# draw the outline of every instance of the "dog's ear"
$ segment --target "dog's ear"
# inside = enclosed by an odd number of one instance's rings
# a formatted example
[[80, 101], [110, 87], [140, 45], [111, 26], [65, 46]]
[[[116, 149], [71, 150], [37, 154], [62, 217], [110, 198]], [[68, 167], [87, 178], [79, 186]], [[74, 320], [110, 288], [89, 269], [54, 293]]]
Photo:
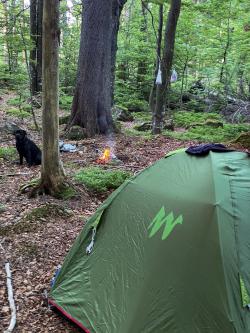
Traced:
[[27, 132], [24, 130], [22, 130], [22, 134], [24, 137], [27, 136]]

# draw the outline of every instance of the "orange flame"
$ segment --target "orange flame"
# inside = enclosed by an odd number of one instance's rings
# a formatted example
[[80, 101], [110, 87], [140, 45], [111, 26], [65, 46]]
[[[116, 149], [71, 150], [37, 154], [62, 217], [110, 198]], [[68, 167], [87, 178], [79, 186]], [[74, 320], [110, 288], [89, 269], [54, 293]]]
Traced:
[[110, 148], [106, 148], [103, 153], [102, 156], [99, 157], [97, 161], [97, 163], [101, 164], [105, 164], [109, 162], [111, 158], [111, 152]]

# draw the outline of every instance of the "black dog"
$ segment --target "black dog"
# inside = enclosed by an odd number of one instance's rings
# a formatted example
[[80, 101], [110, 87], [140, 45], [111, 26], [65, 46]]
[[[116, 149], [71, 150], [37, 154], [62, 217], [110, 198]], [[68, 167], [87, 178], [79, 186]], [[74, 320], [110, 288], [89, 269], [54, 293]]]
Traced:
[[24, 156], [30, 168], [33, 165], [40, 165], [41, 163], [41, 151], [35, 143], [27, 137], [27, 135], [26, 131], [19, 129], [21, 130], [16, 130], [14, 133], [16, 141], [16, 147], [19, 154], [20, 160], [20, 165], [24, 164], [23, 163], [23, 158]]

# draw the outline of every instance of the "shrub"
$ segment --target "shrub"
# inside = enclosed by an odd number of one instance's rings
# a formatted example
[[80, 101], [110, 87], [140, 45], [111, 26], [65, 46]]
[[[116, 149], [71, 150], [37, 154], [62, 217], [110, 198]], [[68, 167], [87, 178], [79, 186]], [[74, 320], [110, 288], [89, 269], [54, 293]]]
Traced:
[[115, 189], [119, 187], [125, 180], [131, 176], [132, 175], [128, 172], [120, 170], [105, 170], [99, 167], [90, 167], [88, 168], [84, 168], [78, 172], [75, 176], [76, 180], [77, 180], [82, 183], [88, 188], [91, 190], [98, 192], [104, 192], [110, 189]]

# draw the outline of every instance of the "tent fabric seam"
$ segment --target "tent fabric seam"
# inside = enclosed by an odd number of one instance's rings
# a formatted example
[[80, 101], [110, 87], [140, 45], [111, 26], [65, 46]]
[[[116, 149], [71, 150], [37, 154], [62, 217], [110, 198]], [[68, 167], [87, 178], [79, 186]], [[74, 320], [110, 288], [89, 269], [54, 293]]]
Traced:
[[49, 304], [53, 306], [58, 310], [66, 317], [74, 323], [79, 327], [84, 330], [85, 333], [91, 333], [86, 327], [71, 315], [64, 309], [60, 306], [53, 300], [49, 299], [48, 302]]
[[[227, 294], [229, 289], [226, 276], [226, 270], [224, 260], [222, 245], [222, 240], [220, 227], [218, 225], [218, 234], [220, 242], [219, 241], [220, 247], [219, 245], [220, 251], [220, 255], [223, 269], [223, 273], [225, 285], [227, 292]], [[213, 159], [213, 155], [217, 153], [210, 152], [209, 154], [211, 162], [212, 175], [213, 185], [215, 196], [215, 209], [217, 221], [219, 218], [218, 207], [217, 203], [216, 190], [216, 183], [214, 177], [214, 173], [215, 175], [216, 171], [214, 167]], [[230, 312], [230, 315], [232, 321], [232, 310], [230, 306], [230, 303], [227, 297], [228, 308]], [[230, 182], [229, 181], [226, 177], [226, 182]], [[235, 329], [233, 321], [232, 322], [234, 329]]]

